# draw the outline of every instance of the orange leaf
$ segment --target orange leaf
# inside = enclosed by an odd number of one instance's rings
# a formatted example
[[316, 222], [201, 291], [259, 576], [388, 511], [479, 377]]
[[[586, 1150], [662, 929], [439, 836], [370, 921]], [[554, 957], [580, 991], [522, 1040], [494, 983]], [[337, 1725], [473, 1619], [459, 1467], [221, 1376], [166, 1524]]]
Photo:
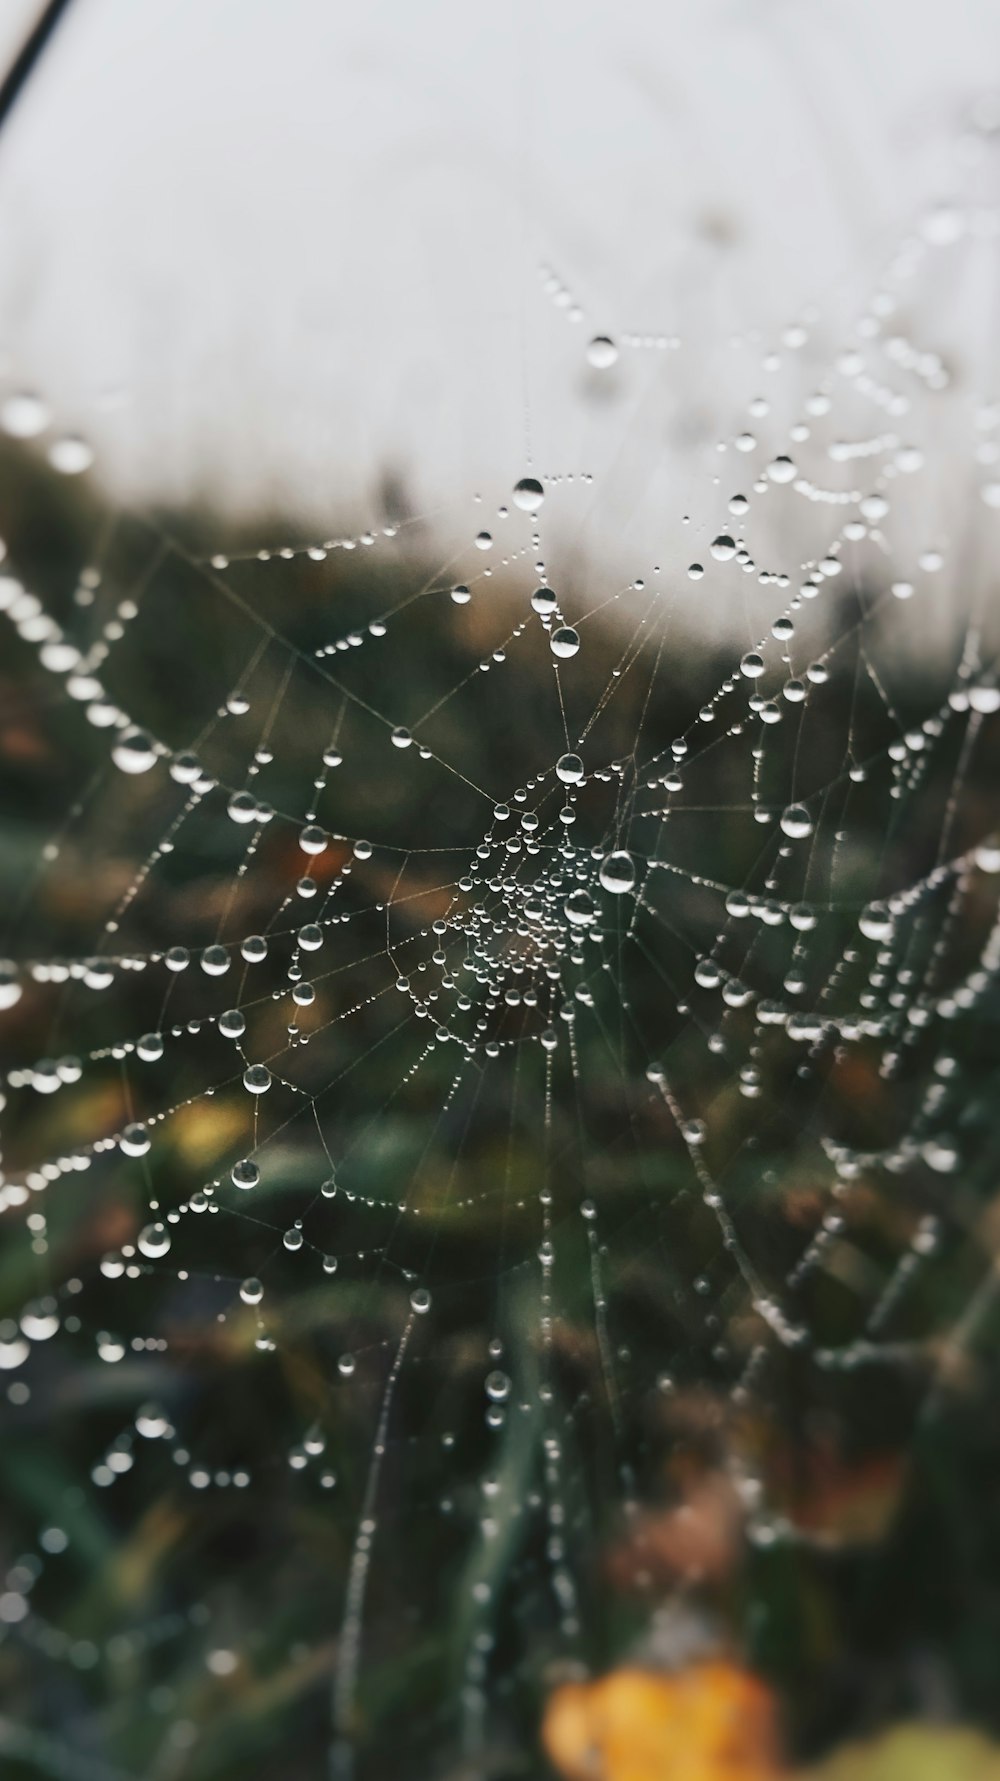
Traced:
[[624, 1667], [593, 1683], [564, 1685], [549, 1698], [543, 1724], [543, 1740], [548, 1757], [566, 1781], [770, 1781], [779, 1771], [776, 1709], [772, 1694], [762, 1682], [727, 1662], [702, 1663], [673, 1676]]

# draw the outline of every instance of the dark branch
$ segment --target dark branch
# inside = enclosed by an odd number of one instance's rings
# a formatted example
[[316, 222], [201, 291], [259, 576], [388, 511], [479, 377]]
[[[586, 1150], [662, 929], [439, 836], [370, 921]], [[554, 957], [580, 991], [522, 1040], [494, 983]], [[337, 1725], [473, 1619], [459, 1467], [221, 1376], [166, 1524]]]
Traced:
[[7, 119], [62, 15], [69, 5], [69, 0], [49, 0], [0, 85], [0, 130]]

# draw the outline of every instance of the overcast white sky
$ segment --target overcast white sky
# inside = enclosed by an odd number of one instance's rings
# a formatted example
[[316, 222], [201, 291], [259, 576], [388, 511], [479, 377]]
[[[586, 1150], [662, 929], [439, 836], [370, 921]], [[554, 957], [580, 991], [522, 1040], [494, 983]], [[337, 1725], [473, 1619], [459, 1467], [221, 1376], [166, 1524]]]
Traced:
[[[398, 471], [418, 508], [467, 516], [472, 489], [500, 499], [531, 455], [542, 470], [594, 470], [604, 491], [593, 520], [601, 546], [635, 523], [638, 479], [647, 508], [685, 464], [685, 440], [730, 423], [745, 392], [729, 338], [734, 332], [774, 334], [812, 301], [836, 309], [869, 284], [894, 233], [919, 204], [947, 190], [946, 144], [968, 104], [1000, 74], [1000, 9], [993, 0], [610, 0], [514, 0], [499, 7], [459, 0], [378, 0], [356, 7], [309, 0], [76, 0], [0, 140], [0, 334], [6, 386], [40, 389], [61, 421], [94, 439], [101, 471], [123, 495], [182, 497], [205, 487], [239, 504], [277, 498], [323, 531], [376, 516], [382, 471]], [[590, 332], [677, 331], [679, 352], [627, 352], [610, 378], [587, 371], [583, 349]], [[540, 262], [556, 269], [586, 311], [575, 328], [542, 292]], [[10, 53], [36, 7], [4, 0], [0, 45]]]

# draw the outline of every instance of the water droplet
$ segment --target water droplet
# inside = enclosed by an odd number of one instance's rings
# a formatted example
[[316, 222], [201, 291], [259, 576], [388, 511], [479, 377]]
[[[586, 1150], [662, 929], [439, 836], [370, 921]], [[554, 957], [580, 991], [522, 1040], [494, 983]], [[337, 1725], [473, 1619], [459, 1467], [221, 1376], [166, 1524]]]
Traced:
[[777, 484], [785, 484], [794, 480], [796, 469], [794, 462], [788, 456], [778, 455], [767, 465], [766, 474], [769, 480]]
[[868, 938], [875, 940], [884, 940], [892, 935], [892, 919], [890, 913], [884, 906], [872, 902], [860, 914], [858, 924], [860, 931]]
[[303, 828], [299, 837], [299, 848], [309, 856], [317, 856], [326, 850], [329, 840], [327, 833], [319, 826], [310, 824]]
[[608, 369], [616, 363], [619, 355], [618, 349], [615, 343], [609, 336], [599, 335], [592, 338], [587, 347], [586, 352], [587, 361], [594, 368], [600, 370]]
[[560, 781], [566, 784], [573, 784], [580, 783], [584, 777], [584, 765], [580, 756], [571, 752], [561, 756], [556, 763], [556, 774]]
[[627, 893], [634, 889], [636, 878], [636, 867], [631, 855], [626, 850], [615, 850], [604, 857], [599, 870], [599, 882], [604, 889], [612, 894], [619, 895]]
[[137, 1239], [137, 1246], [143, 1255], [152, 1259], [158, 1259], [167, 1254], [171, 1246], [171, 1237], [165, 1225], [160, 1222], [153, 1222], [144, 1227]]
[[571, 627], [561, 627], [553, 633], [550, 639], [550, 647], [554, 656], [563, 659], [567, 659], [576, 655], [580, 646], [580, 639], [576, 630]]
[[242, 791], [231, 795], [227, 807], [228, 814], [231, 820], [240, 824], [247, 824], [253, 822], [257, 817], [258, 811], [257, 800], [248, 792]]
[[170, 1426], [169, 1420], [159, 1405], [148, 1403], [138, 1407], [135, 1418], [135, 1426], [138, 1433], [148, 1439], [156, 1439], [166, 1434]]
[[11, 961], [1, 961], [0, 966], [0, 1012], [12, 1007], [22, 998], [22, 987], [18, 977], [16, 965]]
[[202, 775], [202, 767], [196, 756], [191, 753], [183, 752], [176, 755], [170, 764], [169, 771], [172, 778], [179, 784], [194, 784]]
[[137, 1157], [147, 1154], [150, 1149], [150, 1138], [146, 1126], [138, 1122], [127, 1124], [121, 1134], [119, 1142], [122, 1152], [128, 1156]]
[[514, 488], [513, 495], [514, 503], [520, 510], [531, 513], [536, 512], [542, 505], [544, 498], [544, 490], [541, 482], [532, 477], [524, 477], [518, 481]]
[[111, 750], [112, 761], [123, 771], [133, 776], [143, 773], [155, 766], [157, 755], [152, 739], [147, 732], [134, 727], [126, 730], [119, 736]]
[[48, 451], [48, 460], [54, 470], [65, 475], [78, 475], [90, 468], [94, 460], [94, 452], [89, 443], [78, 435], [66, 435], [53, 442]]
[[45, 403], [37, 395], [27, 392], [18, 392], [7, 397], [0, 408], [0, 423], [7, 434], [18, 439], [36, 437], [49, 425], [49, 414]]
[[780, 826], [783, 832], [791, 838], [803, 838], [812, 833], [813, 823], [809, 813], [804, 805], [792, 805], [785, 809], [780, 819]]
[[584, 927], [593, 924], [596, 919], [596, 909], [592, 898], [588, 892], [582, 888], [571, 893], [564, 903], [564, 912], [568, 921], [575, 926]]

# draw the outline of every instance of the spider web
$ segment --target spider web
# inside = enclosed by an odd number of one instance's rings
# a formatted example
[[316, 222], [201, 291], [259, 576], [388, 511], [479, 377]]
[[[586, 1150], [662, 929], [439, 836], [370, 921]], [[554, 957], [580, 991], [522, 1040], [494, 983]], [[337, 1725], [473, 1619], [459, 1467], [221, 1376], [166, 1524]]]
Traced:
[[[663, 556], [590, 601], [578, 594], [569, 541], [601, 494], [588, 472], [513, 465], [509, 490], [457, 515], [466, 544], [444, 567], [427, 560], [427, 529], [382, 521], [357, 538], [234, 540], [87, 499], [69, 511], [70, 565], [12, 510], [1, 592], [13, 717], [32, 743], [8, 768], [12, 844], [4, 947], [6, 1308], [1, 1334], [17, 1536], [0, 1609], [12, 1709], [2, 1734], [10, 1760], [67, 1777], [216, 1775], [260, 1736], [237, 1686], [251, 1676], [297, 1712], [306, 1774], [434, 1772], [505, 1773], [551, 1679], [598, 1670], [625, 1647], [662, 1659], [727, 1635], [765, 1664], [777, 1567], [838, 1543], [805, 1515], [792, 1461], [912, 1455], [971, 1369], [997, 1305], [990, 1209], [996, 1146], [998, 911], [996, 626], [990, 603], [1000, 405], [953, 389], [945, 356], [909, 337], [907, 307], [959, 241], [990, 257], [995, 211], [973, 205], [932, 210], [899, 243], [843, 345], [823, 358], [818, 316], [761, 353], [762, 371], [781, 370], [781, 402], [754, 399], [710, 457], [694, 453], [692, 512], [665, 521]], [[667, 1460], [680, 1449], [723, 1483], [743, 1554], [741, 1599], [724, 1601], [709, 1557], [664, 1555], [654, 1537]], [[47, 463], [23, 447], [42, 505], [67, 501], [56, 474], [89, 467], [84, 443], [52, 434], [40, 399], [12, 393], [2, 412], [7, 433], [48, 444]], [[957, 541], [926, 530], [946, 450], [971, 498]], [[580, 348], [594, 376], [614, 377], [621, 354], [672, 350], [672, 335], [620, 335]], [[547, 266], [542, 291], [575, 320], [574, 298]], [[722, 627], [693, 622], [689, 581]], [[405, 1761], [383, 1715], [407, 1715]], [[26, 1458], [33, 1440], [54, 1458], [43, 1473]]]

